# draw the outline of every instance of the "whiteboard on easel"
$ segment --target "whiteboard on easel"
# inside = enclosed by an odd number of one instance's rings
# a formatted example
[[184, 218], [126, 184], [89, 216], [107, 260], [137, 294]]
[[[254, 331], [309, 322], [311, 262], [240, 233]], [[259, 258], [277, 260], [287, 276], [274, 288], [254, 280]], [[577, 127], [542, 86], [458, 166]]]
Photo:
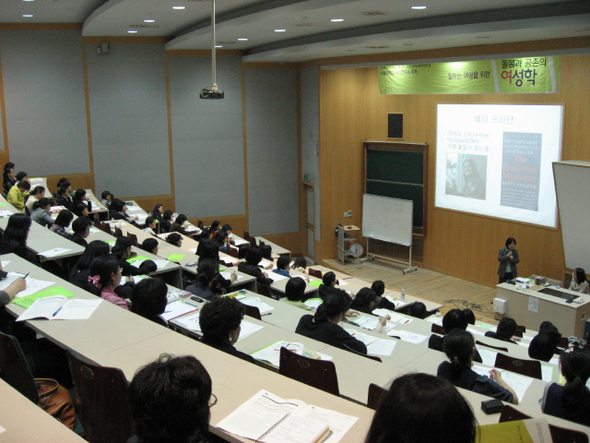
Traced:
[[413, 206], [412, 200], [407, 200], [395, 198], [378, 196], [369, 194], [363, 194], [362, 236], [411, 247], [412, 241], [412, 228]]

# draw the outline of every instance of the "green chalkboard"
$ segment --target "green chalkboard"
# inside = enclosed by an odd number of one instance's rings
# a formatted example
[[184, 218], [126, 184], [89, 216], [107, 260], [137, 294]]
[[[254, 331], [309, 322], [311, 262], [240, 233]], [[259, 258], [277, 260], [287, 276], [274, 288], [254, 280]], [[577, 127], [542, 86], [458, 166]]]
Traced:
[[427, 184], [428, 144], [389, 142], [365, 141], [365, 192], [374, 195], [404, 199], [413, 201], [413, 227], [414, 233], [425, 234], [427, 191]]

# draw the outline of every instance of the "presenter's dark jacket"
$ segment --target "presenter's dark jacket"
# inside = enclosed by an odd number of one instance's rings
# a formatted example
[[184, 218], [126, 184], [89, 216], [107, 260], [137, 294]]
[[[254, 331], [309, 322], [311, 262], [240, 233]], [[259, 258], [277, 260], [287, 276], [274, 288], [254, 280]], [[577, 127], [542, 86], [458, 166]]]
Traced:
[[506, 247], [499, 249], [498, 261], [500, 262], [497, 274], [502, 277], [506, 274], [507, 270], [508, 263], [510, 263], [512, 276], [515, 278], [517, 277], [517, 268], [516, 264], [519, 263], [519, 255], [517, 249], [512, 249], [513, 260], [509, 260], [508, 253], [511, 251]]
[[327, 321], [319, 323], [314, 323], [312, 315], [304, 315], [300, 320], [295, 332], [308, 337], [342, 349], [347, 347], [363, 354], [367, 354], [367, 349], [365, 344], [350, 335], [340, 326], [334, 323]]

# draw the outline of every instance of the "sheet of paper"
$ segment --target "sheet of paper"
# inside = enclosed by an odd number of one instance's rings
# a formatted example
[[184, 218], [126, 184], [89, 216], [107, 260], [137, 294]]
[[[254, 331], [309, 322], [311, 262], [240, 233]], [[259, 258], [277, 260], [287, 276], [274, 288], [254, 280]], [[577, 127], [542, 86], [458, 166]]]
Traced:
[[309, 307], [310, 307], [315, 310], [324, 302], [319, 298], [312, 298], [307, 300], [304, 303]]
[[27, 310], [17, 318], [17, 322], [38, 318], [53, 318], [58, 312], [64, 304], [67, 299], [63, 296], [55, 296], [51, 297], [45, 298], [35, 300]]
[[262, 301], [261, 301], [259, 297], [252, 297], [251, 296], [240, 299], [240, 302], [249, 306], [257, 307], [259, 310], [261, 315], [262, 314], [274, 310], [275, 308]]
[[[227, 280], [229, 280], [231, 279], [231, 275], [236, 271], [224, 271], [222, 272], [219, 273]], [[236, 281], [238, 281], [246, 279], [249, 276], [245, 275], [236, 273], [237, 278]]]
[[192, 305], [179, 300], [174, 302], [167, 305], [165, 311], [161, 316], [161, 317], [167, 321], [177, 317], [199, 309]]
[[432, 316], [430, 316], [424, 320], [435, 324], [442, 327], [442, 317]]
[[78, 299], [72, 299], [67, 301], [63, 308], [52, 318], [55, 320], [85, 320], [90, 318], [103, 300], [101, 299], [92, 300]]
[[397, 342], [395, 340], [387, 339], [379, 339], [367, 346], [367, 350], [368, 354], [375, 355], [387, 356], [391, 356], [392, 353], [395, 347]]
[[528, 301], [528, 310], [535, 313], [538, 313], [539, 309], [539, 300], [538, 298], [533, 296], [529, 296]]
[[0, 210], [0, 218], [4, 218], [9, 217], [12, 215], [12, 212], [7, 210]]
[[177, 321], [182, 325], [188, 329], [201, 333], [200, 325], [199, 322], [200, 314], [198, 311], [197, 313], [190, 315], [188, 315], [178, 319]]
[[428, 338], [428, 336], [409, 332], [407, 331], [397, 329], [393, 329], [387, 332], [387, 336], [398, 336], [402, 340], [410, 343], [417, 344], [421, 343]]
[[465, 329], [472, 334], [475, 335], [485, 336], [485, 333], [474, 327], [470, 326]]
[[344, 280], [338, 280], [337, 283], [338, 286], [345, 286], [349, 284]]
[[62, 255], [71, 250], [67, 248], [55, 248], [42, 252], [38, 254], [46, 258], [50, 258]]
[[541, 365], [542, 375], [542, 380], [546, 382], [550, 382], [553, 381], [554, 372], [557, 368], [547, 365], [543, 364]]
[[326, 442], [328, 443], [338, 443], [359, 419], [357, 417], [346, 415], [335, 411], [322, 408], [315, 406], [310, 406], [302, 410], [302, 415], [306, 417], [315, 419], [327, 423], [329, 428], [333, 433]]
[[242, 239], [235, 239], [234, 241], [236, 246], [244, 245], [249, 244], [249, 241]]
[[287, 279], [289, 279], [289, 277], [279, 274], [275, 272], [268, 272], [268, 277], [275, 282]]
[[[512, 388], [517, 395], [519, 402], [523, 400], [526, 391], [531, 384], [533, 379], [529, 377], [504, 370], [501, 370], [502, 379]], [[472, 369], [479, 374], [489, 376], [490, 369], [477, 365], [473, 365]]]
[[372, 343], [378, 340], [378, 337], [376, 337], [366, 334], [363, 333], [354, 329], [350, 328], [349, 329], [345, 328], [346, 333], [347, 332], [353, 337], [362, 342], [367, 346], [368, 346]]
[[482, 358], [482, 363], [487, 366], [494, 367], [497, 355], [497, 352], [492, 351], [487, 348], [480, 345], [476, 345], [476, 347], [479, 353]]
[[1, 263], [3, 270], [10, 262], [10, 261], [2, 260]]
[[245, 320], [242, 320], [240, 324], [241, 328], [238, 340], [239, 341], [263, 329], [265, 327], [264, 326], [252, 323]]
[[372, 311], [372, 313], [380, 316], [384, 317], [388, 315], [390, 316], [390, 321], [395, 322], [400, 322], [405, 319], [406, 319], [406, 315], [400, 314], [396, 312], [381, 308]]
[[559, 366], [560, 362], [560, 356], [558, 355], [554, 355], [552, 359], [548, 362], [552, 365], [554, 365]]
[[327, 361], [334, 359], [330, 356], [307, 348], [301, 343], [297, 342], [291, 342], [280, 340], [250, 354], [255, 359], [269, 363], [275, 367], [278, 368], [280, 364], [280, 349], [283, 347], [299, 355], [315, 359], [319, 359]]
[[357, 324], [360, 327], [370, 330], [374, 330], [377, 326], [378, 325], [380, 320], [379, 317], [373, 316], [364, 315], [360, 317], [354, 317], [350, 318], [350, 320]]

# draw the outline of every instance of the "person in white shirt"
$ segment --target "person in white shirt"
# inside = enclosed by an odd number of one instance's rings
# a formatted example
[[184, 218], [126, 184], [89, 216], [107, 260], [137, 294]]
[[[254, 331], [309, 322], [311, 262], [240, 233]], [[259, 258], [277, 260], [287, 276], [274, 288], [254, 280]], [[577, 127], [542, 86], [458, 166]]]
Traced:
[[572, 273], [572, 278], [569, 289], [573, 291], [579, 292], [581, 293], [590, 294], [590, 287], [588, 281], [586, 277], [585, 270], [581, 268], [575, 268]]
[[155, 233], [157, 223], [156, 222], [155, 218], [151, 216], [148, 216], [145, 221], [145, 228], [142, 230], [150, 234], [155, 235], [156, 235], [156, 231]]

